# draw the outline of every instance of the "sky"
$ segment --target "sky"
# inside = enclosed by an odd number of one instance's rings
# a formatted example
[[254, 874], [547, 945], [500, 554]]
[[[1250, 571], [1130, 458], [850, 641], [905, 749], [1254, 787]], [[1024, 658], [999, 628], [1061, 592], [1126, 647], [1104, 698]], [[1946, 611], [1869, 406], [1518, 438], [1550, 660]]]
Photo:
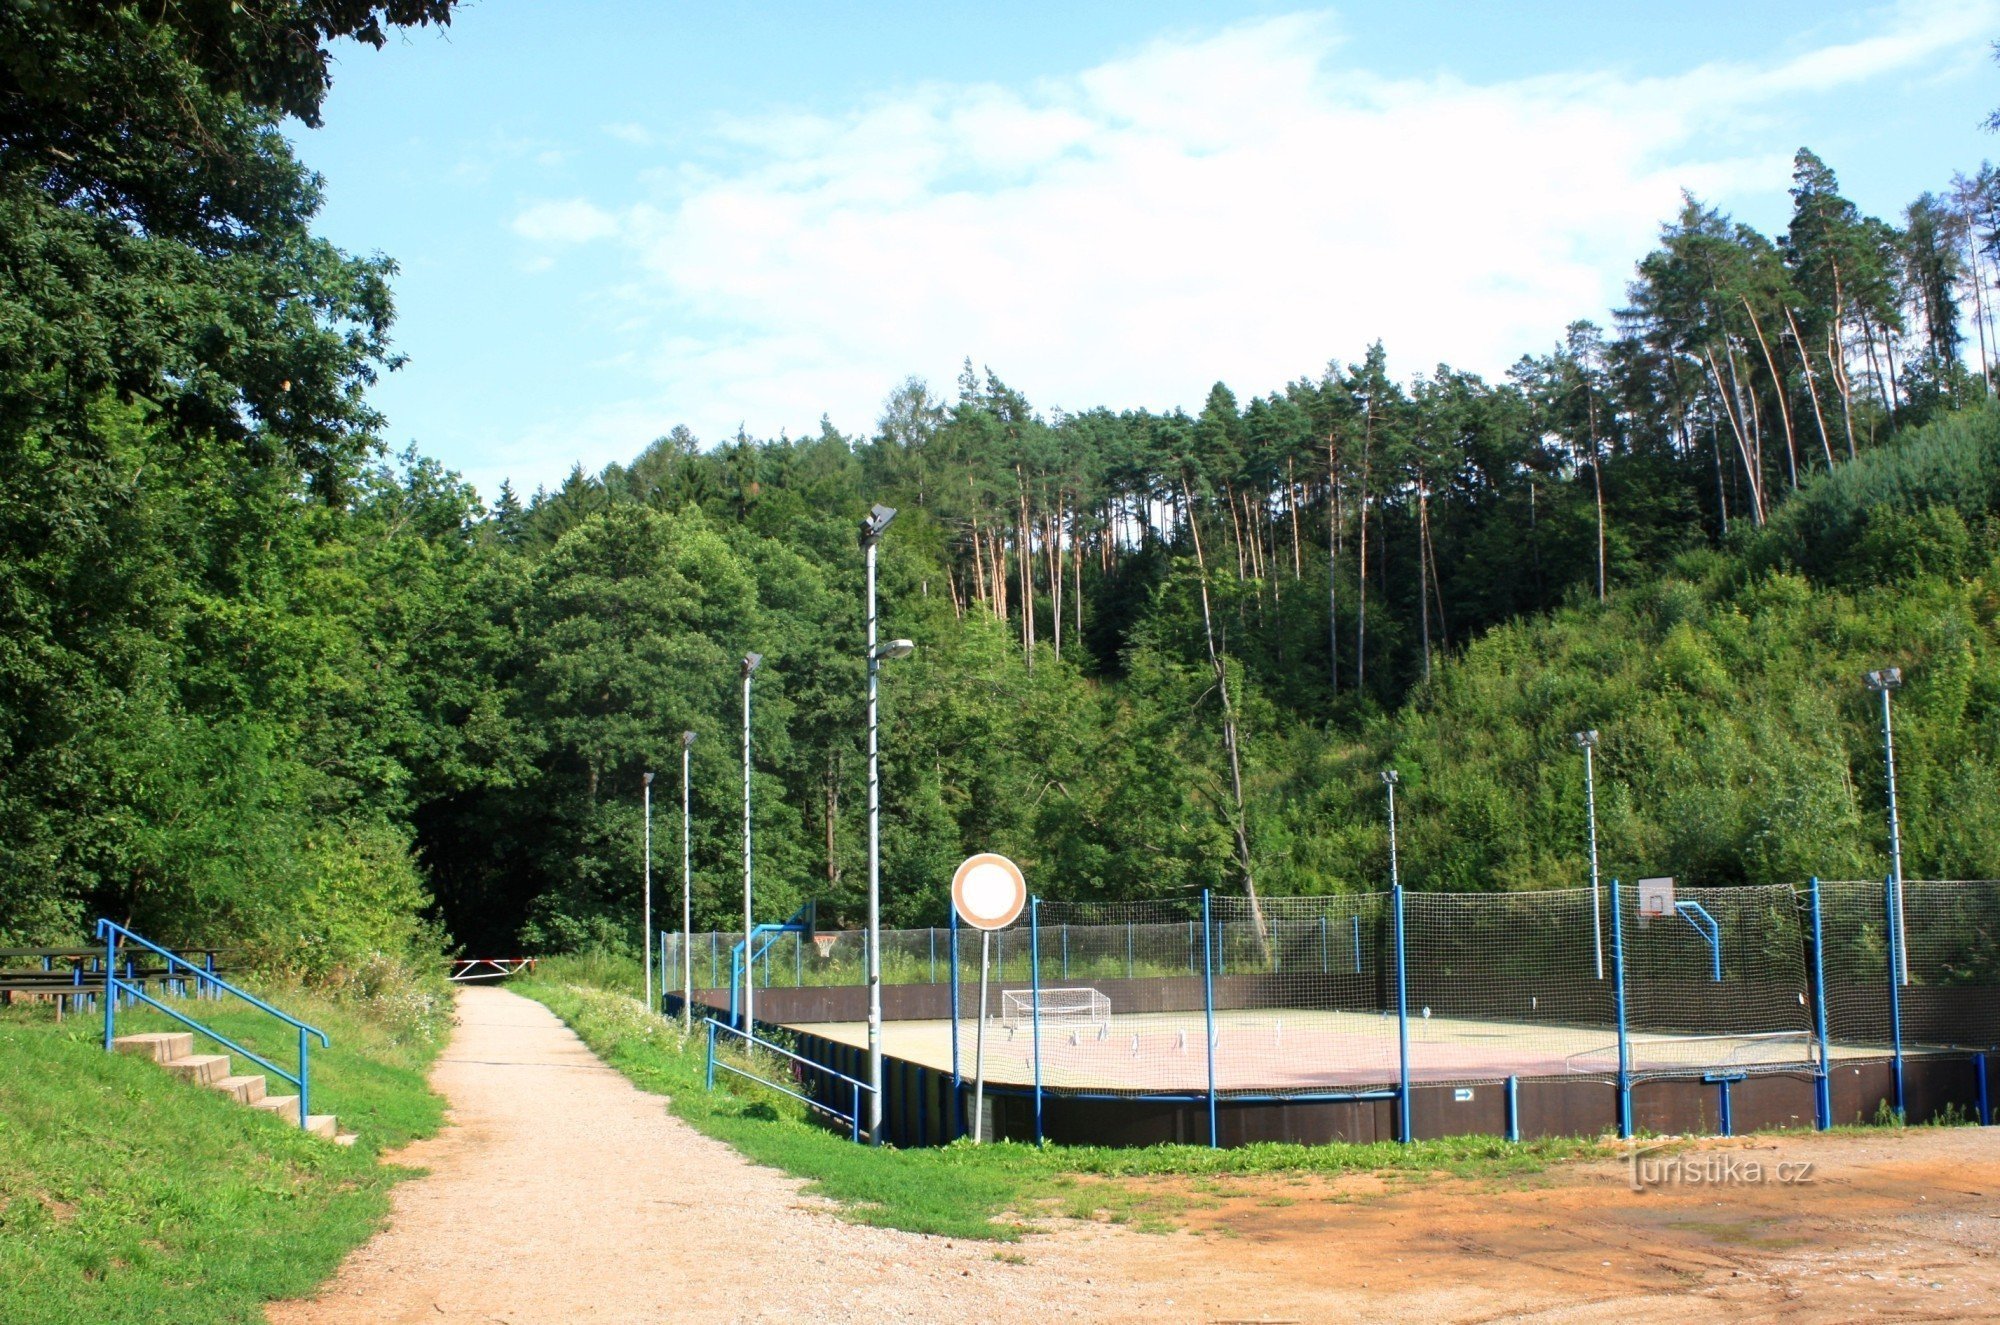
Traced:
[[1687, 0], [1659, 7], [1541, 0], [1487, 4], [1043, 3], [580, 3], [487, 0], [463, 5], [450, 29], [398, 35], [384, 51], [341, 45], [322, 126], [292, 136], [328, 191], [319, 231], [346, 249], [395, 258], [400, 366], [373, 391], [392, 449], [414, 444], [494, 495], [505, 478], [524, 494], [632, 457], [679, 423], [703, 440], [817, 432], [822, 416], [850, 437], [871, 434], [887, 395], [912, 374], [949, 397], [964, 359], [991, 370], [1041, 409], [1198, 407], [1218, 379], [1247, 399], [1356, 358], [1380, 338], [1399, 376], [1447, 364], [1496, 377], [1524, 353], [1546, 352], [1578, 317], [1605, 323], [1684, 189], [1771, 234], [1785, 227], [1792, 154], [1812, 146], [1863, 210], [1887, 218], [2000, 151], [1982, 121], [2000, 102], [2000, 1]]

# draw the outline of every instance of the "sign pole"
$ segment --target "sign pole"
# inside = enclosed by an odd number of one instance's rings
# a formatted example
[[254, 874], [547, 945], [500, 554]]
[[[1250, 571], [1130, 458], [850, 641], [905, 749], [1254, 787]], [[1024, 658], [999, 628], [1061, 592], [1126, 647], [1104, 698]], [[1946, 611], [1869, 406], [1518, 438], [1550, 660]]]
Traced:
[[981, 929], [982, 947], [978, 1006], [976, 1010], [975, 1051], [975, 1099], [973, 1125], [973, 1144], [980, 1144], [984, 1138], [984, 1042], [991, 943], [991, 931]]

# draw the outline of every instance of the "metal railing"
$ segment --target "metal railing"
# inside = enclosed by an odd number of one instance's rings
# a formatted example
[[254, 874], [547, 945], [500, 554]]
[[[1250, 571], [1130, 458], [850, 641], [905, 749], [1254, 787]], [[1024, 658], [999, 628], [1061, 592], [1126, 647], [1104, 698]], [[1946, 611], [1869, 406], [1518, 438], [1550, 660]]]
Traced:
[[[324, 1048], [331, 1045], [325, 1033], [285, 1013], [215, 975], [211, 971], [105, 918], [97, 921], [96, 936], [105, 942], [103, 998], [104, 1016], [104, 1049], [111, 1052], [116, 1031], [115, 1024], [120, 994], [139, 1000], [274, 1074], [298, 1089], [298, 1126], [306, 1128], [309, 1117], [309, 1040], [316, 1036]], [[232, 995], [297, 1030], [297, 1072], [289, 1072], [268, 1059], [147, 994], [142, 983], [121, 979], [117, 974], [120, 943], [141, 948], [165, 959], [170, 979], [178, 968], [184, 968], [199, 988]]]
[[[707, 1027], [707, 1088], [714, 1090], [716, 1070], [720, 1069], [780, 1092], [834, 1119], [848, 1124], [851, 1140], [860, 1140], [861, 1096], [874, 1090], [869, 1084], [804, 1057], [780, 1046], [711, 1017], [705, 1019]], [[734, 1036], [745, 1042], [747, 1047], [760, 1049], [780, 1055], [807, 1070], [828, 1079], [847, 1083], [850, 1088], [850, 1111], [844, 1113], [825, 1102], [717, 1058], [716, 1045], [718, 1033]]]

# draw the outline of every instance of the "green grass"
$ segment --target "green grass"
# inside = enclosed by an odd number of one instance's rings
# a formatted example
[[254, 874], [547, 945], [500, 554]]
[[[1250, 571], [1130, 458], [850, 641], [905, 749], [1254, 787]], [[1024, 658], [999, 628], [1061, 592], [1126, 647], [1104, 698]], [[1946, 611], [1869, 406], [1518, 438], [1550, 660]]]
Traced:
[[1142, 1180], [1267, 1175], [1333, 1176], [1374, 1171], [1416, 1177], [1438, 1174], [1480, 1179], [1511, 1179], [1537, 1173], [1562, 1160], [1605, 1157], [1612, 1151], [1595, 1141], [1563, 1138], [1513, 1144], [1496, 1137], [1466, 1137], [1412, 1144], [1324, 1145], [1259, 1144], [1225, 1151], [1180, 1144], [1134, 1149], [1038, 1146], [1014, 1143], [903, 1150], [857, 1146], [808, 1119], [802, 1104], [733, 1077], [710, 1093], [704, 1083], [704, 1036], [681, 1037], [678, 1023], [651, 1016], [629, 995], [567, 980], [576, 971], [564, 961], [543, 963], [536, 980], [509, 986], [548, 1005], [601, 1057], [643, 1089], [668, 1096], [673, 1113], [706, 1134], [728, 1142], [752, 1160], [811, 1181], [810, 1191], [831, 1197], [854, 1221], [947, 1236], [1013, 1241], [1044, 1215], [1104, 1219], [1160, 1229], [1191, 1197]]
[[[384, 1019], [382, 1008], [286, 990], [271, 1001], [327, 1031], [334, 1045], [312, 1052], [313, 1111], [334, 1113], [361, 1138], [351, 1149], [305, 1135], [295, 1126], [173, 1077], [148, 1060], [102, 1051], [100, 1019], [82, 1016], [55, 1026], [45, 1009], [13, 1010], [0, 1017], [0, 1320], [12, 1325], [64, 1322], [256, 1322], [266, 1301], [309, 1293], [381, 1224], [392, 1184], [413, 1172], [378, 1163], [378, 1150], [437, 1130], [443, 1103], [425, 1085], [425, 1069], [443, 1041], [441, 1008]], [[188, 1005], [192, 1014], [289, 1068], [296, 1054], [295, 1034], [274, 1034], [262, 1014], [203, 1002]], [[179, 1028], [151, 1010], [118, 1017], [118, 1033]], [[273, 1077], [271, 1093], [293, 1093]], [[237, 1072], [257, 1070], [238, 1059]]]

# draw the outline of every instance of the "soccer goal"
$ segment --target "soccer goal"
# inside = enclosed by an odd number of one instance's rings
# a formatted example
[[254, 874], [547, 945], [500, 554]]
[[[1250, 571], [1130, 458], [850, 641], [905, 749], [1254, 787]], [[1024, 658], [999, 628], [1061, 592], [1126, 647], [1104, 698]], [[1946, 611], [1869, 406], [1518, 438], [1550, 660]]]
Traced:
[[[1039, 1017], [1043, 1026], [1071, 1028], [1079, 1026], [1089, 1026], [1109, 1030], [1112, 1013], [1111, 1004], [1107, 996], [1093, 988], [1063, 988], [1039, 990]], [[1009, 990], [1002, 992], [1001, 1022], [1010, 1029], [1028, 1027], [1035, 1021], [1037, 1007], [1035, 990]]]

